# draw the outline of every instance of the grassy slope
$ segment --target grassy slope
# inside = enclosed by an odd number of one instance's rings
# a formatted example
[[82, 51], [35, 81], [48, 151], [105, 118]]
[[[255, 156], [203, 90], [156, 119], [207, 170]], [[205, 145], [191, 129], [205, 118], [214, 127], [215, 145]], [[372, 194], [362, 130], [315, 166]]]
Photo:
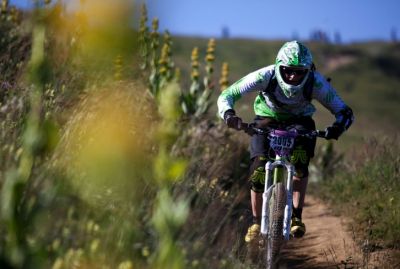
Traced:
[[398, 139], [393, 139], [385, 138], [383, 139], [371, 139], [351, 154], [351, 162], [342, 165], [335, 174], [334, 180], [328, 180], [320, 182], [317, 187], [319, 195], [330, 202], [338, 213], [344, 213], [354, 219], [352, 230], [356, 232], [361, 243], [370, 250], [385, 247], [400, 249], [400, 231], [398, 228], [400, 224], [399, 211], [400, 205], [399, 194], [400, 172], [399, 168], [400, 160], [398, 156], [399, 148], [399, 143]]

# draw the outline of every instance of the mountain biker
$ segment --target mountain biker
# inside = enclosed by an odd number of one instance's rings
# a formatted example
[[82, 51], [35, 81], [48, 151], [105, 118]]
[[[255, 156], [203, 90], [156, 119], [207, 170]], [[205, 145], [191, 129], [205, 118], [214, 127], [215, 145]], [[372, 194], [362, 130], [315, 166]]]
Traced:
[[[335, 116], [335, 122], [325, 129], [327, 139], [338, 139], [341, 134], [350, 127], [354, 119], [352, 109], [345, 104], [331, 85], [320, 73], [315, 70], [311, 53], [306, 46], [296, 40], [285, 43], [278, 52], [275, 64], [264, 67], [247, 75], [223, 91], [218, 98], [218, 113], [224, 120], [228, 127], [240, 130], [242, 119], [235, 114], [234, 105], [242, 95], [255, 91], [259, 92], [254, 102], [254, 111], [256, 116], [254, 122], [258, 127], [277, 126], [283, 127], [296, 124], [296, 129], [315, 130], [315, 123], [312, 116], [316, 110], [310, 100], [316, 99]], [[253, 218], [253, 224], [249, 227], [245, 238], [245, 242], [250, 242], [258, 236], [260, 229], [262, 202], [262, 194], [264, 190], [265, 172], [265, 164], [271, 156], [269, 144], [265, 135], [255, 134], [251, 136], [250, 151], [251, 162], [249, 178], [251, 185], [251, 202]], [[297, 140], [292, 157], [296, 172], [293, 183], [293, 210], [291, 226], [291, 234], [296, 237], [302, 237], [306, 231], [305, 225], [302, 221], [302, 213], [308, 180], [308, 167], [310, 160], [314, 155], [316, 139], [303, 139]]]

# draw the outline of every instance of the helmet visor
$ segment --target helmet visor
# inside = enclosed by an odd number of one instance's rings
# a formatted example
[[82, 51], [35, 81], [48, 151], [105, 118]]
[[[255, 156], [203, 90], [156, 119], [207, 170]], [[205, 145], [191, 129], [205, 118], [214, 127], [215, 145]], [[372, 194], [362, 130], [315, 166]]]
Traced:
[[309, 70], [308, 68], [298, 67], [293, 67], [280, 65], [279, 69], [282, 77], [285, 82], [291, 85], [297, 85], [301, 84], [301, 83], [307, 74]]

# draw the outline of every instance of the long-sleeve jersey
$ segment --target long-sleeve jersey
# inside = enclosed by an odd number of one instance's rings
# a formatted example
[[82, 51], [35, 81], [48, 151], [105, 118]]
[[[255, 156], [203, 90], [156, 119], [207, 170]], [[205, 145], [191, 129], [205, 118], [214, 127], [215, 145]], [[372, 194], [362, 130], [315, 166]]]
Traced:
[[[251, 92], [261, 92], [257, 96], [254, 102], [254, 111], [256, 115], [274, 118], [278, 120], [284, 120], [295, 117], [308, 116], [312, 116], [316, 110], [312, 102], [301, 93], [296, 96], [291, 98], [287, 98], [277, 83], [276, 88], [272, 91], [274, 96], [273, 98], [264, 91], [270, 82], [271, 78], [274, 74], [274, 64], [255, 71], [242, 78], [222, 92], [218, 99], [218, 109], [219, 115], [223, 118], [226, 111], [230, 109], [234, 109], [234, 103], [244, 95]], [[318, 72], [314, 70], [314, 79], [311, 99], [315, 99], [331, 112], [336, 118], [336, 122], [341, 121], [342, 116], [339, 112], [343, 110], [347, 107], [330, 83]]]

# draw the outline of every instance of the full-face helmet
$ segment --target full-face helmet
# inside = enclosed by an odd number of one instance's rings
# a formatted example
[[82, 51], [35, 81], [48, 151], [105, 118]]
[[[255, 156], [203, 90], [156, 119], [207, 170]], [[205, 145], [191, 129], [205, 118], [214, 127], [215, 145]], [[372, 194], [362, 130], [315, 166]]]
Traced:
[[311, 69], [313, 64], [312, 59], [311, 53], [308, 48], [301, 43], [297, 41], [291, 41], [284, 44], [277, 54], [275, 65], [275, 72], [278, 84], [283, 91], [286, 97], [291, 98], [295, 96], [300, 92], [301, 92], [308, 78]]

